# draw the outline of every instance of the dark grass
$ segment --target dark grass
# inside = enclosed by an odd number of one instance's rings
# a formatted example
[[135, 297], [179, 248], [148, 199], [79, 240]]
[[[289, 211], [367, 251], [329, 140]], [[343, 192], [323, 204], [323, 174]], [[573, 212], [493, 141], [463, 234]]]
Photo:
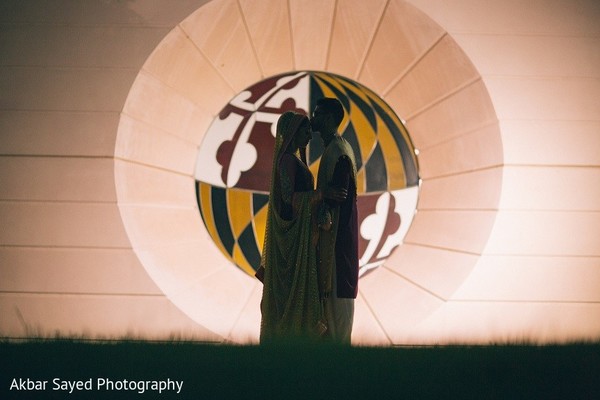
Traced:
[[[417, 398], [449, 399], [600, 399], [600, 343], [579, 343], [564, 345], [515, 345], [407, 347], [344, 347], [321, 344], [282, 343], [265, 346], [242, 346], [203, 344], [190, 342], [145, 342], [139, 341], [93, 342], [78, 340], [47, 340], [43, 341], [0, 343], [0, 399], [71, 398], [115, 399], [119, 398], [242, 399], [409, 399]], [[98, 390], [69, 392], [53, 389], [52, 379], [94, 381], [101, 376], [115, 380], [183, 380], [182, 393], [148, 391], [142, 394], [135, 391], [110, 391]], [[9, 391], [13, 378], [49, 381], [45, 391]]]

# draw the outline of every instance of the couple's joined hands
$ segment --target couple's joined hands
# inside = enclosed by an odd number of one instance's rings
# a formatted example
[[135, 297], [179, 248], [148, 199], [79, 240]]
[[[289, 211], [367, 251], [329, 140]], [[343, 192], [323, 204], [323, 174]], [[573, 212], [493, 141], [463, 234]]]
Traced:
[[323, 191], [323, 198], [325, 199], [332, 200], [337, 202], [341, 202], [345, 201], [348, 195], [348, 193], [347, 189], [343, 188], [335, 187], [331, 186], [327, 186]]

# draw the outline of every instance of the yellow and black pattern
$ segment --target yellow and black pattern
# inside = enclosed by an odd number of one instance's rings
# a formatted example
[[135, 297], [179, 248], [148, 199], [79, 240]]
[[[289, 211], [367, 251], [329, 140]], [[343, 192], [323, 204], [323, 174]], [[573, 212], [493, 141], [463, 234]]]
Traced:
[[[357, 165], [359, 193], [380, 192], [405, 188], [418, 185], [417, 159], [407, 131], [401, 121], [389, 106], [370, 90], [355, 82], [342, 77], [327, 73], [315, 72], [311, 81], [311, 103], [322, 97], [335, 97], [339, 99], [346, 111], [346, 115], [340, 127], [340, 132], [350, 143], [354, 149]], [[322, 149], [313, 149], [310, 155], [322, 153]]]
[[197, 182], [197, 193], [202, 218], [210, 236], [221, 252], [236, 265], [252, 276], [260, 263], [260, 250], [264, 241], [264, 227], [266, 223], [266, 215], [268, 199], [268, 195], [230, 188], [226, 189], [203, 183]]

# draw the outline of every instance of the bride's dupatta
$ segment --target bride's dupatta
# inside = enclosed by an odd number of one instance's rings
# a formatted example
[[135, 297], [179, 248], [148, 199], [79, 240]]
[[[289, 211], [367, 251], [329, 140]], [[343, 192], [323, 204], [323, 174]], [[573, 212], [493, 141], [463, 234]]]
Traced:
[[280, 213], [283, 205], [280, 163], [282, 158], [301, 124], [306, 117], [298, 113], [288, 112], [283, 114], [278, 122], [273, 161], [265, 235], [261, 260], [262, 279], [264, 284], [261, 305], [262, 317], [260, 339], [264, 342], [289, 338], [302, 339], [319, 337], [325, 330], [325, 325], [322, 319], [322, 307], [318, 290], [316, 242], [317, 231], [313, 211], [320, 196], [310, 187], [307, 191], [295, 192], [293, 198], [293, 217], [285, 220]]

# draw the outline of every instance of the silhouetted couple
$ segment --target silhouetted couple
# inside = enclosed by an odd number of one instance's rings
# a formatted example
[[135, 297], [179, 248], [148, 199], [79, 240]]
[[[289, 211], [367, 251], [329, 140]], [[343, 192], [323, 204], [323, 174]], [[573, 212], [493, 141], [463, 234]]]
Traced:
[[[282, 114], [277, 123], [266, 228], [260, 269], [257, 275], [264, 283], [261, 305], [261, 343], [286, 339], [327, 339], [337, 343], [350, 343], [354, 312], [354, 302], [358, 288], [358, 229], [356, 199], [356, 164], [351, 145], [337, 133], [344, 116], [344, 110], [340, 102], [333, 98], [322, 98], [317, 103], [310, 120], [303, 114], [288, 112]], [[325, 147], [319, 166], [316, 189], [313, 176], [306, 163], [306, 147], [312, 137], [312, 131], [319, 132]]]

